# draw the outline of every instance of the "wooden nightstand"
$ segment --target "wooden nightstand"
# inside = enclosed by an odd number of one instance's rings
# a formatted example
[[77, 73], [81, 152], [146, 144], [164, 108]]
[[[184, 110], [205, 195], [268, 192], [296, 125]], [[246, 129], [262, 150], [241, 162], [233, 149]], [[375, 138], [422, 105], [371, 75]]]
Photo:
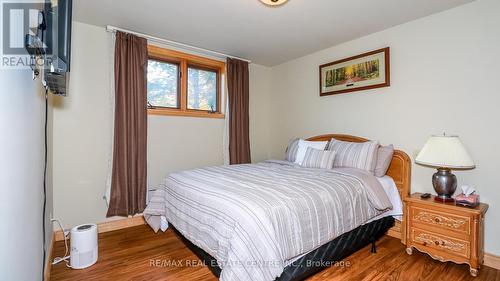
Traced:
[[487, 204], [481, 203], [477, 208], [470, 208], [457, 206], [453, 203], [442, 203], [434, 201], [434, 196], [428, 199], [420, 199], [420, 193], [415, 193], [405, 199], [406, 239], [407, 252], [410, 256], [414, 248], [429, 255], [433, 258], [440, 261], [451, 261], [457, 263], [464, 263], [470, 265], [470, 274], [476, 277], [484, 258], [484, 216], [488, 208]]

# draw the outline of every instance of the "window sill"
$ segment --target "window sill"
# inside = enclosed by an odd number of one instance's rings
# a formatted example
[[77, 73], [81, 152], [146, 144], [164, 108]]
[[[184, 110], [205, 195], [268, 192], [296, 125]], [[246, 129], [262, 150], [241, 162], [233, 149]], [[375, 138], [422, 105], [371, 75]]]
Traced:
[[203, 111], [197, 111], [185, 110], [185, 111], [174, 109], [168, 109], [162, 108], [160, 109], [157, 108], [153, 109], [147, 109], [148, 115], [154, 115], [173, 116], [194, 117], [203, 118], [207, 118], [224, 119], [225, 115], [222, 113], [217, 112], [215, 113], [211, 113]]

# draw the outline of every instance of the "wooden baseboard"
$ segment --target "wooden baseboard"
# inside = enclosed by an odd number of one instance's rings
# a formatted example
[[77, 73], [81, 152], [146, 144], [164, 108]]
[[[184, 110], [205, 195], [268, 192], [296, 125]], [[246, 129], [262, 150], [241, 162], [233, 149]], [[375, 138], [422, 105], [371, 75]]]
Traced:
[[[98, 233], [103, 233], [135, 226], [142, 225], [146, 223], [144, 219], [143, 215], [137, 215], [137, 216], [111, 221], [96, 224], [98, 225]], [[62, 230], [58, 230], [54, 232], [55, 240], [56, 241], [63, 241], [64, 239], [64, 235]]]
[[52, 267], [53, 251], [54, 245], [56, 240], [55, 239], [55, 233], [53, 233], [49, 244], [48, 251], [47, 259], [46, 259], [44, 267], [45, 267], [44, 277], [44, 281], [49, 281], [50, 279], [50, 272]]
[[387, 233], [387, 235], [392, 237], [394, 238], [401, 239], [401, 234], [400, 232], [393, 229], [389, 229]]
[[491, 254], [485, 253], [484, 260], [484, 265], [500, 270], [500, 256], [498, 256]]
[[389, 229], [387, 233], [387, 235], [401, 240], [403, 244], [405, 243], [402, 238], [401, 227], [401, 223], [400, 221], [396, 221], [394, 226]]

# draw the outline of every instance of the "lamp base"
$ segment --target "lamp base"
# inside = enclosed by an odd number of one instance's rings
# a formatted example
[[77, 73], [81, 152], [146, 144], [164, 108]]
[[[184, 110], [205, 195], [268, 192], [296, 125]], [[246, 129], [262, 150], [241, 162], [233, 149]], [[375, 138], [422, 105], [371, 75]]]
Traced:
[[438, 168], [438, 171], [433, 175], [432, 179], [433, 185], [435, 190], [438, 195], [435, 197], [435, 201], [442, 202], [454, 202], [454, 199], [451, 197], [454, 193], [456, 189], [457, 185], [457, 181], [456, 176], [452, 174], [450, 169], [446, 168]]
[[455, 202], [455, 199], [450, 197], [442, 197], [438, 195], [439, 196], [435, 196], [434, 199], [437, 202], [446, 203], [450, 203]]

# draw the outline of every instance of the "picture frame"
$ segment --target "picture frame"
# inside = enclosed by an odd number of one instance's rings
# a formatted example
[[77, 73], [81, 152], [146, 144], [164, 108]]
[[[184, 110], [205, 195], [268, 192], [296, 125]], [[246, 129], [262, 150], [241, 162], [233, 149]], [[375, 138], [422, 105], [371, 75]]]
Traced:
[[384, 48], [339, 60], [319, 66], [320, 96], [332, 95], [365, 90], [390, 86], [390, 47]]

